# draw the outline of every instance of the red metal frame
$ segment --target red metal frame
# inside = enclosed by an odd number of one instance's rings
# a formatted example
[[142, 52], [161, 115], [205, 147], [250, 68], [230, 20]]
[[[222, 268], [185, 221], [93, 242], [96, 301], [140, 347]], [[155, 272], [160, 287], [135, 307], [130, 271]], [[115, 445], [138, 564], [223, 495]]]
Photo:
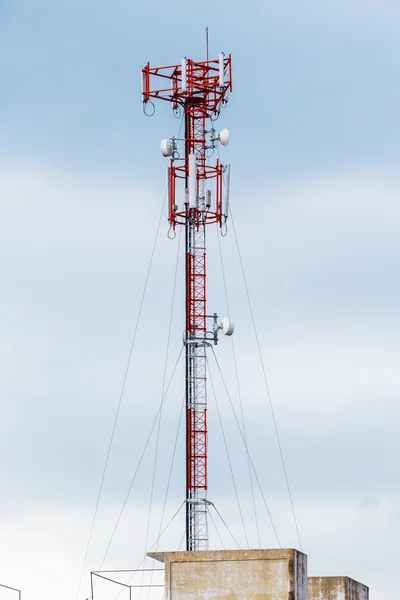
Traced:
[[187, 412], [187, 422], [188, 426], [187, 437], [187, 467], [188, 471], [187, 475], [188, 487], [191, 490], [207, 490], [207, 410], [199, 411], [194, 411], [188, 407]]
[[[222, 172], [222, 166], [217, 158], [215, 167], [206, 164], [202, 166], [201, 171], [202, 179], [206, 180], [211, 179], [215, 179], [214, 204], [214, 208], [210, 210], [196, 210], [200, 213], [207, 224], [218, 223], [221, 227], [223, 223], [222, 204], [222, 185], [223, 181]], [[185, 164], [177, 165], [171, 160], [171, 164], [169, 174], [169, 187], [170, 191], [169, 198], [169, 221], [173, 229], [178, 225], [185, 225], [188, 211], [176, 209], [176, 181], [179, 180], [185, 180], [187, 176], [187, 168]], [[198, 167], [198, 177], [200, 180], [200, 170]]]
[[[215, 223], [223, 224], [222, 203], [222, 166], [218, 159], [215, 165], [208, 164], [206, 153], [206, 120], [218, 114], [222, 106], [226, 103], [228, 94], [232, 89], [232, 67], [231, 54], [224, 58], [224, 87], [219, 87], [219, 60], [196, 62], [187, 58], [186, 92], [182, 90], [182, 64], [152, 68], [149, 62], [142, 70], [142, 99], [145, 104], [154, 99], [158, 99], [171, 102], [174, 108], [180, 106], [184, 107], [189, 126], [186, 139], [186, 150], [196, 155], [198, 181], [203, 180], [215, 179], [215, 194], [213, 206], [210, 210], [198, 209], [198, 220], [205, 220], [208, 224]], [[179, 224], [184, 225], [188, 216], [188, 210], [178, 210], [176, 200], [177, 180], [186, 180], [188, 176], [188, 166], [186, 161], [176, 164], [172, 159], [169, 174], [169, 221], [173, 229]], [[165, 83], [166, 87], [159, 87], [161, 82]]]
[[[219, 88], [219, 60], [213, 60], [197, 62], [187, 58], [187, 91], [182, 93], [182, 64], [169, 66], [155, 67], [151, 67], [149, 62], [142, 70], [142, 99], [146, 104], [151, 98], [165, 100], [173, 103], [176, 108], [184, 97], [198, 93], [204, 93], [208, 95], [206, 99], [208, 112], [216, 113], [220, 105], [226, 98], [226, 91], [232, 91], [232, 80], [231, 55], [229, 54], [224, 60], [225, 84], [223, 88]], [[151, 80], [157, 79], [157, 84], [161, 80], [168, 80], [170, 85], [166, 87], [157, 87], [151, 90]]]

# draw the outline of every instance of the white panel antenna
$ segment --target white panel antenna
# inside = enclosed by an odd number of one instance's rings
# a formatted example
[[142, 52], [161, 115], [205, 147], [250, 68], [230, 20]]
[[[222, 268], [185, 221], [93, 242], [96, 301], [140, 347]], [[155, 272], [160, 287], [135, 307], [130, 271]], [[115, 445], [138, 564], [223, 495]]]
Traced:
[[229, 208], [229, 204], [230, 182], [230, 170], [231, 166], [229, 163], [225, 168], [225, 179], [223, 203], [223, 214], [226, 220], [228, 218]]
[[205, 204], [207, 209], [210, 209], [211, 207], [211, 190], [207, 189], [206, 188], [205, 197]]
[[141, 76], [142, 75], [141, 80], [141, 84], [142, 100], [145, 93], [146, 87], [146, 75], [142, 70]]
[[185, 57], [183, 60], [182, 58], [182, 92], [186, 92], [187, 90], [187, 61]]
[[166, 187], [167, 191], [168, 205], [171, 206], [171, 171], [170, 167], [167, 167], [166, 172]]
[[224, 87], [225, 83], [224, 76], [225, 67], [224, 62], [224, 54], [222, 51], [219, 55], [219, 85], [220, 87]]
[[189, 170], [188, 184], [189, 196], [189, 208], [197, 208], [197, 189], [196, 166], [196, 156], [194, 153], [190, 153], [188, 158]]

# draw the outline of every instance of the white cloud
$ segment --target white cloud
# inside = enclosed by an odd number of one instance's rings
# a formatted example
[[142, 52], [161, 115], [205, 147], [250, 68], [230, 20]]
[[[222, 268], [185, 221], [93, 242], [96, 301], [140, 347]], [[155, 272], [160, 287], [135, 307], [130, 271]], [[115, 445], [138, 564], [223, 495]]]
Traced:
[[[88, 466], [100, 472], [112, 414], [116, 402], [162, 198], [156, 192], [137, 189], [129, 183], [86, 181], [51, 170], [31, 168], [2, 170], [0, 177], [2, 237], [0, 243], [5, 273], [1, 306], [7, 318], [0, 341], [3, 368], [1, 383], [3, 397], [13, 399], [3, 405], [2, 436], [24, 460], [13, 469], [14, 454], [3, 468], [10, 483], [2, 500], [2, 559], [4, 583], [22, 587], [26, 598], [71, 597], [75, 591], [92, 511], [87, 505], [88, 488], [94, 500], [98, 485]], [[330, 490], [319, 489], [318, 470], [322, 466], [309, 461], [295, 478], [295, 498], [313, 573], [324, 574], [336, 563], [337, 571], [375, 583], [374, 598], [383, 598], [388, 565], [374, 550], [383, 544], [391, 523], [395, 523], [400, 509], [393, 491], [385, 489], [372, 466], [366, 470], [372, 489], [359, 489], [358, 481], [343, 480], [335, 468], [340, 456], [343, 433], [331, 425], [341, 424], [356, 430], [358, 444], [370, 450], [370, 426], [379, 421], [380, 428], [373, 449], [378, 461], [384, 455], [393, 467], [396, 452], [385, 455], [385, 432], [398, 421], [397, 399], [399, 394], [397, 329], [382, 325], [382, 294], [369, 309], [366, 323], [353, 323], [353, 313], [344, 303], [336, 313], [307, 314], [307, 319], [296, 325], [298, 297], [289, 295], [283, 308], [280, 293], [284, 283], [322, 269], [334, 280], [344, 263], [371, 270], [371, 256], [378, 257], [382, 270], [398, 256], [399, 183], [385, 175], [371, 179], [359, 174], [320, 179], [253, 194], [251, 215], [243, 204], [234, 210], [273, 397], [283, 435], [289, 474], [296, 459], [314, 453], [311, 430], [326, 431], [332, 464], [323, 465]], [[122, 497], [138, 453], [136, 442], [145, 436], [151, 413], [159, 402], [176, 244], [161, 235], [123, 411], [124, 423], [110, 475], [116, 497]], [[266, 447], [257, 448], [262, 481], [270, 492], [280, 482], [275, 473], [280, 461], [269, 450], [274, 444], [257, 355], [231, 233], [223, 242], [233, 315], [238, 326], [235, 335], [247, 420]], [[146, 509], [136, 504], [128, 510], [111, 555], [113, 566], [131, 566], [142, 552]], [[88, 566], [96, 567], [119, 507], [103, 505]], [[272, 503], [285, 545], [297, 545], [283, 488], [272, 495]], [[221, 456], [212, 478], [216, 487], [213, 498], [241, 537], [232, 503], [224, 497], [225, 469]], [[211, 290], [210, 309], [222, 312], [224, 303], [214, 236], [210, 240]], [[216, 350], [234, 391], [229, 340], [223, 339]], [[174, 327], [174, 353], [180, 341], [182, 301], [177, 299]], [[57, 506], [48, 503], [48, 485], [61, 480]], [[318, 278], [310, 278], [304, 293], [310, 302], [320, 284]], [[145, 369], [150, 361], [161, 365], [157, 377]], [[148, 494], [145, 482], [141, 480], [135, 500]], [[63, 502], [68, 484], [75, 508]], [[20, 515], [15, 507], [7, 519], [5, 512], [14, 503], [26, 512]], [[369, 493], [377, 501], [359, 509]], [[229, 439], [238, 439], [232, 423], [228, 424]], [[379, 282], [384, 297], [391, 278]], [[371, 576], [361, 565], [367, 560], [375, 575]], [[25, 509], [34, 494], [39, 506]], [[171, 407], [165, 417], [169, 428], [173, 420]], [[54, 469], [63, 460], [62, 478]], [[24, 490], [23, 502], [12, 495]], [[210, 431], [217, 432], [218, 424], [210, 422]], [[251, 513], [250, 501], [246, 498], [246, 514]], [[344, 473], [352, 478], [352, 464]], [[38, 489], [29, 484], [31, 474]]]
[[[374, 405], [397, 414], [397, 399], [400, 393], [400, 382], [398, 374], [399, 354], [399, 330], [386, 334], [369, 333], [352, 329], [347, 332], [330, 330], [322, 331], [308, 329], [308, 331], [283, 331], [281, 336], [275, 332], [264, 341], [264, 359], [272, 395], [283, 418], [296, 420], [301, 414], [306, 422], [317, 420], [323, 416], [330, 419], [347, 420], [361, 411], [360, 418], [374, 418]], [[251, 411], [259, 409], [265, 402], [265, 387], [259, 357], [248, 337], [243, 336], [243, 343], [236, 343], [236, 349], [240, 376], [243, 382], [242, 391], [250, 418]], [[228, 352], [224, 350], [223, 366], [225, 374], [230, 371], [232, 362]], [[236, 396], [236, 380], [230, 375], [229, 384], [232, 393]]]
[[164, 189], [157, 195], [149, 189], [133, 186], [129, 182], [121, 183], [117, 180], [85, 179], [72, 174], [45, 167], [27, 167], [14, 169], [10, 168], [0, 170], [1, 201], [0, 210], [2, 225], [2, 245], [6, 250], [15, 252], [19, 250], [31, 253], [53, 253], [63, 251], [79, 257], [79, 253], [84, 252], [92, 256], [98, 253], [112, 255], [124, 253], [133, 248], [139, 256], [141, 245], [152, 235], [138, 225], [143, 221], [149, 224], [149, 232], [156, 230], [150, 225], [157, 222], [163, 199]]
[[[398, 250], [397, 224], [400, 218], [400, 208], [397, 200], [400, 190], [400, 181], [389, 173], [385, 174], [355, 173], [314, 178], [271, 189], [252, 189], [248, 191], [246, 202], [242, 193], [235, 195], [233, 202], [237, 227], [245, 240], [257, 236], [257, 266], [262, 268], [261, 272], [282, 271], [288, 267], [305, 268], [323, 263], [328, 269], [333, 262], [341, 264], [343, 260], [353, 263], [363, 260], [372, 261], [372, 265]], [[242, 242], [242, 250], [247, 254], [255, 249]], [[282, 280], [288, 273], [282, 272]]]
[[283, 0], [282, 2], [276, 3], [274, 7], [267, 12], [273, 17], [284, 16], [290, 21], [304, 22], [306, 20], [309, 24], [313, 19], [317, 19], [323, 22], [328, 23], [332, 26], [344, 25], [350, 22], [355, 30], [368, 24], [373, 25], [375, 30], [380, 25], [392, 26], [392, 20], [399, 15], [399, 8], [396, 0], [327, 0], [324, 2], [318, 2], [318, 0], [304, 0], [300, 3], [293, 0]]

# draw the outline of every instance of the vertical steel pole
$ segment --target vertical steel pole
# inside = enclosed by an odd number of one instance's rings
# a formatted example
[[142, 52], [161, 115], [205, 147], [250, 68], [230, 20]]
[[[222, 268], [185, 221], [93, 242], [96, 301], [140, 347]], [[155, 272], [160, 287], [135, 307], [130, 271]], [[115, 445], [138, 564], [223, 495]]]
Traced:
[[[206, 391], [206, 280], [206, 243], [204, 213], [204, 156], [205, 150], [203, 117], [200, 108], [204, 99], [192, 96], [185, 100], [185, 144], [186, 188], [195, 188], [196, 200], [190, 200], [185, 209], [186, 271], [186, 421], [187, 428], [186, 440], [187, 478], [186, 501], [186, 547], [189, 551], [206, 549], [208, 542], [206, 493], [207, 489], [207, 474], [206, 411], [207, 398]], [[192, 153], [198, 161], [198, 170], [191, 172], [193, 163], [189, 160]]]
[[[187, 259], [189, 248], [189, 212], [187, 207], [185, 222], [185, 341], [186, 345], [185, 350], [185, 401], [186, 423], [186, 433], [185, 437], [186, 443], [186, 489], [185, 493], [186, 501], [186, 551], [191, 550], [190, 519], [190, 478], [189, 455], [189, 446], [190, 442], [189, 435], [189, 408], [190, 402], [189, 379], [189, 350], [188, 339], [189, 335], [188, 328], [188, 311], [189, 295], [188, 291], [189, 279], [189, 263]], [[185, 191], [188, 187], [188, 164], [190, 149], [190, 119], [187, 99], [184, 106], [185, 113], [185, 164], [186, 166]]]

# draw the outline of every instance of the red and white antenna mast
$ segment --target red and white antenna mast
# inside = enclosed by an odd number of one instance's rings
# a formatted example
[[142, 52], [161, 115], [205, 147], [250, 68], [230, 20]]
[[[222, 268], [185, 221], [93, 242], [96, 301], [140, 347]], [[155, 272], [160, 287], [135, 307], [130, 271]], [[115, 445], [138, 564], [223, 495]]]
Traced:
[[[196, 62], [185, 57], [178, 65], [153, 67], [148, 63], [142, 71], [142, 98], [144, 107], [154, 99], [169, 101], [175, 111], [182, 109], [185, 127], [184, 139], [169, 138], [161, 142], [161, 150], [164, 156], [170, 157], [170, 165], [167, 169], [167, 179], [169, 206], [169, 222], [172, 230], [181, 225], [185, 227], [186, 285], [186, 321], [184, 338], [186, 353], [186, 457], [187, 466], [186, 487], [186, 549], [191, 551], [208, 549], [207, 508], [207, 420], [206, 353], [209, 346], [217, 343], [219, 328], [227, 335], [233, 334], [233, 323], [224, 318], [219, 325], [217, 314], [207, 315], [206, 302], [206, 226], [213, 224], [225, 227], [228, 214], [230, 165], [223, 166], [218, 158], [214, 165], [209, 164], [209, 156], [219, 143], [224, 146], [229, 142], [229, 132], [225, 128], [218, 135], [212, 126], [226, 104], [232, 87], [231, 56], [220, 52], [219, 59]], [[182, 144], [185, 148], [181, 156], [179, 149]]]

